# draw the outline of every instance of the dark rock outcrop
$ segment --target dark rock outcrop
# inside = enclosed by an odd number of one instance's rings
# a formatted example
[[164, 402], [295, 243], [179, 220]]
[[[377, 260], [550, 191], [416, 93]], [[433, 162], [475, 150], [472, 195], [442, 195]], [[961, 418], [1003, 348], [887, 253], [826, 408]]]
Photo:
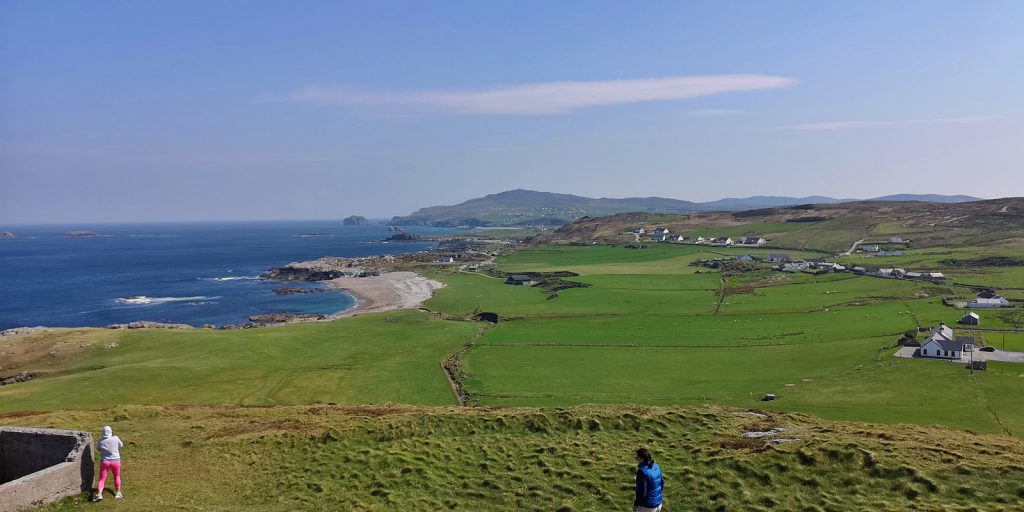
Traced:
[[337, 291], [336, 289], [328, 288], [312, 288], [290, 287], [273, 288], [273, 292], [277, 295], [282, 296], [297, 294], [317, 293]]
[[420, 236], [415, 234], [404, 231], [401, 231], [383, 240], [389, 242], [411, 242], [424, 240]]
[[322, 320], [326, 318], [324, 315], [314, 314], [294, 313], [281, 312], [277, 313], [272, 313], [253, 315], [249, 317], [249, 321], [260, 324], [273, 323], [306, 322], [311, 321]]
[[93, 231], [79, 230], [74, 230], [65, 232], [65, 236], [70, 237], [96, 237], [100, 235]]
[[353, 215], [343, 219], [343, 225], [348, 226], [367, 225], [368, 223], [367, 219], [362, 216]]

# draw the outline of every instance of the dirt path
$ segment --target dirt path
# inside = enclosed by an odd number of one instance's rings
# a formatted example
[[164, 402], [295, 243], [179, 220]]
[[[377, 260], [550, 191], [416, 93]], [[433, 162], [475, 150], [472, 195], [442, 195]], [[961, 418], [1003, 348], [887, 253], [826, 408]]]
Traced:
[[853, 243], [849, 250], [845, 252], [840, 254], [842, 256], [849, 256], [855, 251], [857, 246], [862, 243], [867, 239], [863, 238]]

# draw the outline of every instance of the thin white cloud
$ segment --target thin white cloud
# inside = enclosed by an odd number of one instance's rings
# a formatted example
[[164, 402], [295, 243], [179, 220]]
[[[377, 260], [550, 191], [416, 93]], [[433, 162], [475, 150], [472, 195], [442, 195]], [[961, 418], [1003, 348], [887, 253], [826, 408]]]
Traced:
[[356, 105], [416, 107], [458, 114], [534, 115], [567, 113], [580, 108], [608, 105], [616, 105], [655, 101], [679, 100], [725, 93], [789, 87], [798, 82], [788, 77], [757, 75], [709, 75], [626, 80], [539, 83], [472, 91], [430, 91], [386, 93], [362, 92], [351, 89], [312, 86], [288, 94], [288, 100], [331, 105]]
[[733, 109], [696, 109], [688, 112], [687, 114], [692, 117], [721, 117], [735, 115], [741, 113], [741, 110]]
[[968, 116], [962, 117], [895, 120], [885, 121], [840, 121], [808, 123], [780, 126], [770, 128], [777, 130], [813, 131], [829, 131], [872, 128], [881, 128], [914, 125], [948, 125], [985, 123], [999, 120], [1000, 116]]

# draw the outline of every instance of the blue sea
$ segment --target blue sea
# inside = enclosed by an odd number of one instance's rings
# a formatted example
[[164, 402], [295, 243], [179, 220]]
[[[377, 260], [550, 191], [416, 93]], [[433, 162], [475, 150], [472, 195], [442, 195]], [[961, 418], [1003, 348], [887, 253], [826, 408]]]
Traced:
[[[354, 299], [345, 292], [308, 293], [277, 296], [272, 289], [286, 285], [256, 278], [270, 267], [326, 256], [353, 257], [419, 251], [433, 246], [433, 242], [379, 243], [391, 234], [384, 225], [342, 226], [340, 221], [297, 221], [293, 222], [265, 222], [43, 226], [0, 226], [0, 230], [12, 231], [17, 238], [0, 240], [0, 330], [21, 326], [98, 326], [144, 320], [155, 322], [222, 325], [244, 323], [251, 314], [282, 312], [331, 314], [354, 307]], [[65, 237], [69, 230], [89, 230], [101, 235], [94, 237]], [[424, 235], [453, 231], [413, 227], [409, 231]], [[321, 286], [311, 283], [302, 286]]]

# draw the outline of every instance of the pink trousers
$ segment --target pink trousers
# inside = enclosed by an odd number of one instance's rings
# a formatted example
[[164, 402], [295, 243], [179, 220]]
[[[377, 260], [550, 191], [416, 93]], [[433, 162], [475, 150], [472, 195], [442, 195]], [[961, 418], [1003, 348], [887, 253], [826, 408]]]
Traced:
[[100, 474], [98, 482], [98, 493], [101, 494], [103, 492], [108, 471], [113, 471], [115, 488], [118, 492], [121, 487], [121, 479], [120, 475], [121, 471], [121, 461], [101, 461], [100, 466]]

